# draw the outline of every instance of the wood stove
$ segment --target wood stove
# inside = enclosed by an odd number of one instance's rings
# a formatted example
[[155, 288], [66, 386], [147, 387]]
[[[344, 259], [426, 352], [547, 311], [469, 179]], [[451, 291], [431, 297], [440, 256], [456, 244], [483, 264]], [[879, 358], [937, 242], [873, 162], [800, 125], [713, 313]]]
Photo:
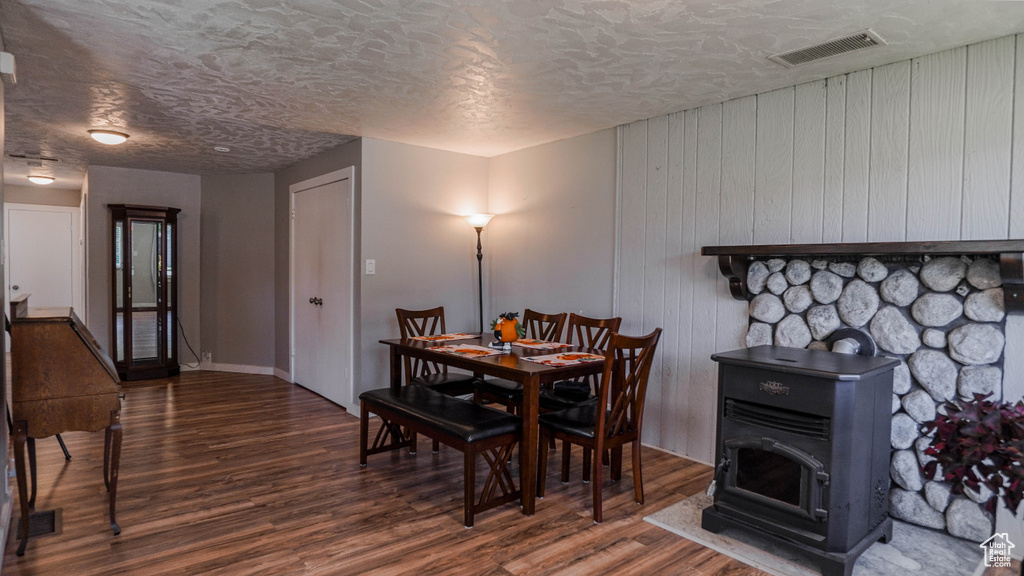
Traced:
[[719, 363], [718, 414], [715, 481], [709, 489], [714, 491], [714, 504], [703, 511], [702, 528], [715, 532], [731, 527], [758, 532], [781, 544], [815, 557], [824, 576], [850, 575], [855, 559], [876, 540], [888, 541], [892, 534], [892, 521], [888, 517], [891, 405], [893, 369], [900, 361], [883, 357], [771, 346], [760, 346], [711, 356]]

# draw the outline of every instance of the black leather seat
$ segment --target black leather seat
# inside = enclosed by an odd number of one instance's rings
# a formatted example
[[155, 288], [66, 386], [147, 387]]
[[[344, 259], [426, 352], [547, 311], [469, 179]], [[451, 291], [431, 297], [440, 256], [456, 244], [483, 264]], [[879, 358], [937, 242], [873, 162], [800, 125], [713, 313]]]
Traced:
[[539, 422], [553, 431], [593, 439], [595, 435], [598, 406], [596, 400], [592, 403], [574, 406], [560, 411], [540, 414], [538, 418]]
[[[473, 527], [475, 513], [520, 499], [521, 493], [508, 466], [513, 461], [512, 454], [522, 437], [522, 420], [517, 416], [442, 393], [414, 383], [394, 392], [390, 387], [361, 393], [360, 436], [360, 465], [366, 466], [368, 455], [395, 450], [407, 446], [415, 453], [415, 434], [421, 434], [459, 450], [465, 454], [464, 467], [464, 525]], [[480, 497], [476, 499], [476, 455], [482, 452], [489, 468]], [[372, 444], [368, 444], [368, 420], [371, 412], [381, 416], [382, 425]]]
[[420, 427], [417, 431], [429, 437], [433, 437], [433, 433], [441, 433], [453, 436], [468, 444], [504, 434], [522, 433], [522, 419], [511, 414], [440, 393], [430, 388], [415, 384], [402, 387], [400, 392], [396, 393], [389, 388], [376, 389], [359, 394], [361, 401], [370, 403], [372, 412], [374, 406], [385, 406], [419, 420]]
[[591, 393], [591, 387], [588, 381], [561, 381], [555, 383], [552, 388], [542, 388], [539, 393], [539, 404], [541, 411], [546, 412], [563, 410], [587, 403], [596, 403], [597, 397]]

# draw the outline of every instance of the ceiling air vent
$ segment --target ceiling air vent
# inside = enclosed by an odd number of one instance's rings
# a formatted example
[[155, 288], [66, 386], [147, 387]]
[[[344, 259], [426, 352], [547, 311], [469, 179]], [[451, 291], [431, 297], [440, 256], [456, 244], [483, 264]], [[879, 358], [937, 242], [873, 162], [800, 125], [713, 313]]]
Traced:
[[788, 67], [796, 66], [850, 52], [886, 44], [884, 40], [871, 30], [865, 30], [849, 36], [833, 40], [813, 46], [785, 53], [772, 56], [769, 59]]

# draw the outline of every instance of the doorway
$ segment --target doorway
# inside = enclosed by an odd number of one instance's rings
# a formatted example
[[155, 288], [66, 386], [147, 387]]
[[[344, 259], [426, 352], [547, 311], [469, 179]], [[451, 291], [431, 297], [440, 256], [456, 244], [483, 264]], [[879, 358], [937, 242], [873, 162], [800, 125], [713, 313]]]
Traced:
[[290, 380], [355, 413], [359, 411], [353, 396], [353, 354], [354, 348], [353, 311], [354, 227], [352, 202], [354, 166], [290, 186]]
[[4, 205], [5, 228], [7, 301], [24, 294], [31, 294], [30, 303], [31, 307], [72, 307], [80, 318], [85, 318], [82, 264], [83, 259], [80, 232], [80, 207], [54, 206], [10, 203]]

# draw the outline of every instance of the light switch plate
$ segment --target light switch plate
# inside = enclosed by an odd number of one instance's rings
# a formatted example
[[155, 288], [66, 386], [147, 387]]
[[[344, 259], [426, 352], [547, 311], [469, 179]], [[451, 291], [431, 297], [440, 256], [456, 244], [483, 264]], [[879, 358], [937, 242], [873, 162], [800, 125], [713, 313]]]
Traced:
[[375, 275], [375, 260], [367, 259], [365, 265], [365, 275]]

